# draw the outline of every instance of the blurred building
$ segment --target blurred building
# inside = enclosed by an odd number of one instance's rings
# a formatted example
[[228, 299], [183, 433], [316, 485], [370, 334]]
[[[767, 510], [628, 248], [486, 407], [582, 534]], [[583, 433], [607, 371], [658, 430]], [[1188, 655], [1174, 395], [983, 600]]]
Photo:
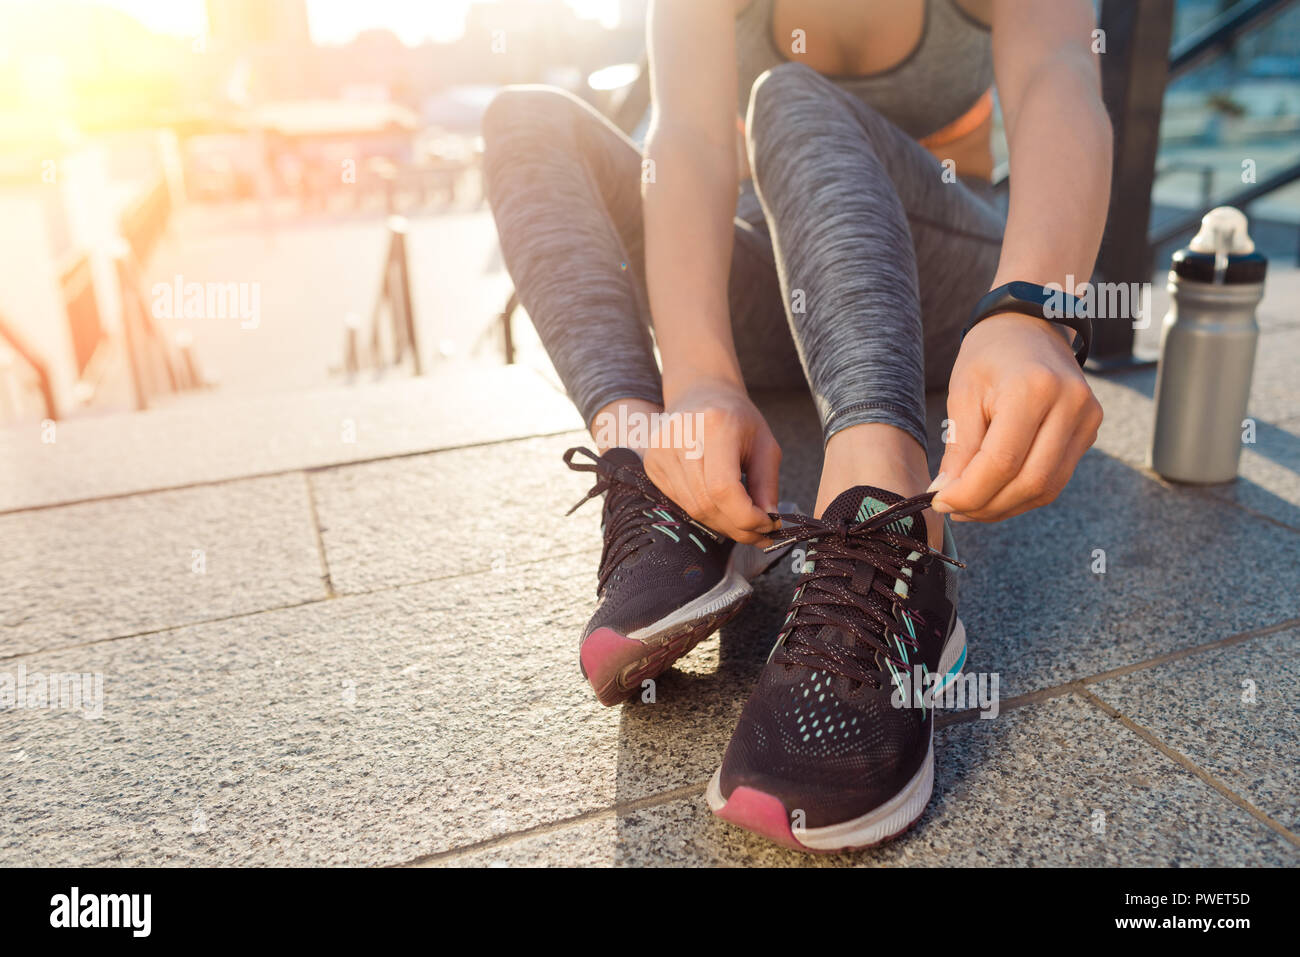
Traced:
[[290, 46], [305, 47], [311, 44], [305, 0], [206, 0], [209, 39], [214, 43], [246, 48], [261, 46]]
[[206, 51], [220, 62], [228, 99], [241, 104], [263, 100], [314, 96], [318, 93], [318, 64], [310, 34], [305, 0], [206, 0], [207, 25]]

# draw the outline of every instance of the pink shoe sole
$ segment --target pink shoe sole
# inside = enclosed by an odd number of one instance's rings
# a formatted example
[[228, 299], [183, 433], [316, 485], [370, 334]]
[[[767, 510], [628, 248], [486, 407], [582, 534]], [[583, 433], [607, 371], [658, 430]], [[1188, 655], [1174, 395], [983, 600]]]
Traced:
[[703, 640], [725, 624], [740, 611], [749, 596], [745, 595], [734, 604], [705, 617], [676, 626], [646, 642], [627, 637], [609, 628], [597, 628], [583, 641], [580, 652], [581, 669], [602, 705], [611, 706], [627, 700], [641, 690], [642, 682], [659, 675]]

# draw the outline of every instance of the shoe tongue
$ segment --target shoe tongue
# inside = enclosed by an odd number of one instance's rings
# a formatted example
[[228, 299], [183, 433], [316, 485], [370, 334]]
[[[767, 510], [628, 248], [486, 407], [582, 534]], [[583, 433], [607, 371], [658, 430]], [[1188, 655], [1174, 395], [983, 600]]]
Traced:
[[[863, 522], [892, 505], [903, 500], [903, 496], [882, 488], [860, 485], [849, 489], [842, 493], [826, 508], [821, 517], [823, 521], [838, 522], [843, 519], [851, 523]], [[919, 529], [915, 516], [908, 515], [889, 523], [885, 527], [904, 535], [920, 540]]]
[[[611, 491], [606, 493], [603, 510], [606, 519], [614, 508], [632, 507], [639, 508], [657, 506], [658, 502], [631, 486], [625, 485], [616, 485]], [[623, 447], [612, 447], [600, 457], [603, 461], [616, 468], [626, 468], [644, 475], [644, 466], [641, 456], [631, 449]]]
[[[837, 523], [842, 519], [852, 523], [862, 522], [904, 498], [889, 490], [871, 486], [861, 485], [849, 489], [839, 495], [824, 511], [821, 517], [823, 521]], [[806, 635], [818, 635], [823, 644], [855, 643], [845, 632], [833, 625], [808, 625], [797, 628], [796, 633], [802, 632]], [[925, 532], [914, 516], [905, 516], [884, 526], [905, 536], [920, 541]], [[885, 669], [878, 651], [872, 655], [878, 669]], [[872, 594], [865, 599], [875, 605], [882, 601], [878, 595]], [[861, 612], [849, 612], [855, 616], [860, 616]]]

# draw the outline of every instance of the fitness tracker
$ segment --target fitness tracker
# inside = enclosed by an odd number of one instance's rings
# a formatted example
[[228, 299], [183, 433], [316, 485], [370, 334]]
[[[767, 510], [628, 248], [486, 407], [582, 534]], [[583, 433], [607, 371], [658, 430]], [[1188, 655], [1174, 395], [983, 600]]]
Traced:
[[986, 294], [977, 302], [962, 333], [963, 338], [976, 324], [994, 314], [1013, 312], [1035, 317], [1070, 328], [1079, 335], [1073, 347], [1075, 356], [1081, 368], [1087, 359], [1092, 339], [1092, 325], [1088, 302], [1063, 291], [1028, 282], [1016, 281], [995, 288]]

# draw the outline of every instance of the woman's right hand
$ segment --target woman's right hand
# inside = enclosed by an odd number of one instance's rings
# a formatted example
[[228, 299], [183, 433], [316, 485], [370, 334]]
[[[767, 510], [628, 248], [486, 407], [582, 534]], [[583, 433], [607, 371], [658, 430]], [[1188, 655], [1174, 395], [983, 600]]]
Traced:
[[[771, 542], [765, 535], [778, 526], [767, 514], [777, 510], [781, 450], [767, 424], [742, 387], [728, 382], [704, 379], [692, 383], [665, 408], [667, 413], [679, 415], [684, 425], [677, 426], [675, 435], [652, 441], [643, 461], [648, 475], [658, 488], [699, 522], [741, 543], [765, 545]], [[748, 486], [740, 479], [743, 470]]]

